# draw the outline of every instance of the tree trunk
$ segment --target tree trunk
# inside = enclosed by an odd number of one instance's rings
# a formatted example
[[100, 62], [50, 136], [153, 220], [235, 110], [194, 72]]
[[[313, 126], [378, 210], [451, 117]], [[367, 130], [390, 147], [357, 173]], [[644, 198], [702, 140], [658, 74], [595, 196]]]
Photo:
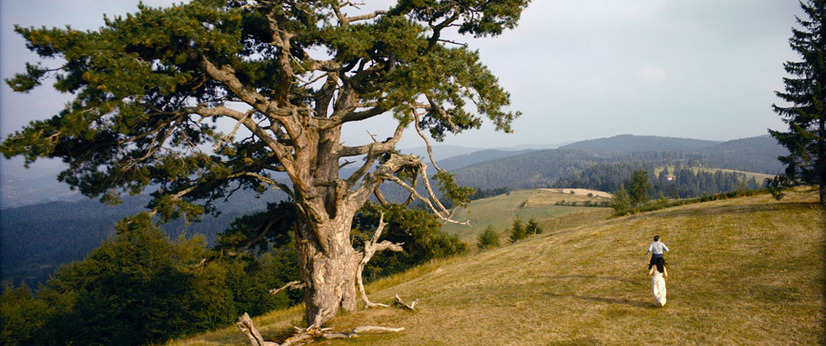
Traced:
[[[317, 226], [322, 228], [321, 234], [327, 234], [326, 249], [322, 249], [318, 242], [312, 237], [300, 239], [297, 243], [298, 249], [301, 280], [309, 285], [304, 289], [305, 295], [305, 317], [307, 324], [310, 328], [321, 327], [333, 318], [337, 314], [339, 307], [349, 311], [355, 311], [357, 306], [357, 294], [355, 280], [359, 261], [361, 257], [354, 251], [349, 236], [352, 218], [344, 222], [337, 222], [333, 221]], [[302, 228], [307, 229], [312, 226], [304, 224]], [[309, 233], [302, 231], [305, 235]]]

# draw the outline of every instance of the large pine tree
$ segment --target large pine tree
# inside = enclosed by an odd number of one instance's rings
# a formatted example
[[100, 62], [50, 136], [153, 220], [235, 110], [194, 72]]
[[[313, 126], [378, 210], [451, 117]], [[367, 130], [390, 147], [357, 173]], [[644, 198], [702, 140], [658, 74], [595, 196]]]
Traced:
[[790, 155], [778, 157], [786, 166], [785, 173], [775, 181], [787, 185], [811, 184], [819, 186], [821, 204], [826, 204], [826, 129], [824, 125], [826, 118], [826, 29], [823, 25], [826, 14], [826, 0], [809, 0], [800, 4], [807, 18], [796, 17], [800, 27], [792, 29], [793, 35], [789, 40], [791, 48], [800, 55], [802, 61], [793, 62], [789, 61], [784, 64], [785, 70], [792, 77], [784, 78], [785, 90], [776, 92], [777, 96], [788, 104], [784, 106], [773, 105], [774, 111], [778, 113], [789, 126], [789, 130], [785, 132], [770, 130], [771, 135], [790, 151]]
[[[356, 308], [355, 276], [365, 254], [354, 250], [350, 234], [354, 216], [383, 181], [398, 183], [427, 204], [441, 218], [450, 214], [432, 193], [422, 197], [416, 190], [418, 180], [432, 192], [422, 158], [400, 154], [394, 149], [405, 131], [412, 127], [423, 138], [443, 139], [446, 133], [478, 128], [486, 117], [497, 129], [509, 132], [512, 120], [519, 114], [507, 111], [509, 96], [479, 58], [479, 54], [456, 42], [458, 35], [495, 36], [514, 26], [529, 0], [401, 0], [383, 3], [384, 9], [371, 10], [344, 0], [193, 0], [185, 4], [157, 9], [141, 6], [138, 13], [108, 19], [99, 30], [82, 32], [68, 28], [17, 28], [30, 49], [45, 59], [57, 59], [62, 65], [27, 64], [26, 71], [7, 81], [16, 91], [27, 92], [53, 76], [56, 90], [73, 94], [74, 100], [61, 112], [48, 120], [36, 121], [3, 141], [0, 149], [6, 157], [21, 155], [29, 162], [41, 157], [62, 158], [69, 166], [59, 177], [85, 194], [115, 201], [120, 194], [153, 190], [152, 211], [166, 218], [204, 213], [215, 199], [228, 198], [237, 188], [249, 188], [264, 193], [275, 188], [285, 191], [295, 203], [298, 216], [297, 248], [301, 278], [304, 284], [307, 323], [318, 328], [335, 316], [340, 306], [349, 311]], [[374, 138], [361, 145], [342, 142], [342, 134], [373, 118], [387, 118], [397, 124], [389, 138]], [[460, 198], [469, 191], [457, 188], [448, 174], [441, 172], [436, 175], [445, 193]], [[339, 171], [348, 163], [358, 167], [355, 171]], [[215, 125], [228, 122], [226, 133]]]

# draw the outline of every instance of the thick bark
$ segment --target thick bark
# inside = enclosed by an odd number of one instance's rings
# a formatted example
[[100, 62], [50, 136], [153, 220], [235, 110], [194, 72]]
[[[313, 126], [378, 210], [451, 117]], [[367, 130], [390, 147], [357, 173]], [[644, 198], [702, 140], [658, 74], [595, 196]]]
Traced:
[[305, 318], [309, 327], [321, 327], [335, 316], [339, 308], [349, 311], [355, 311], [357, 306], [357, 297], [355, 281], [360, 256], [353, 249], [349, 236], [352, 217], [346, 222], [330, 222], [316, 226], [324, 228], [320, 233], [329, 235], [326, 248], [324, 251], [312, 237], [302, 239], [297, 243], [298, 249], [301, 280], [309, 285], [305, 289]]

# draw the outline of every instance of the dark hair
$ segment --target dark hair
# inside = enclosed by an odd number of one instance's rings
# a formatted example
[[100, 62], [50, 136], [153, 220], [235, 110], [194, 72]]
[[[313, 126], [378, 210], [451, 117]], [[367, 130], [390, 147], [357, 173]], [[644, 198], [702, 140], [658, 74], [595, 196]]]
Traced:
[[659, 235], [655, 235], [654, 237], [654, 241], [659, 241], [660, 237]]
[[660, 257], [659, 257], [654, 261], [656, 261], [655, 263], [658, 272], [663, 273], [665, 264], [664, 258]]

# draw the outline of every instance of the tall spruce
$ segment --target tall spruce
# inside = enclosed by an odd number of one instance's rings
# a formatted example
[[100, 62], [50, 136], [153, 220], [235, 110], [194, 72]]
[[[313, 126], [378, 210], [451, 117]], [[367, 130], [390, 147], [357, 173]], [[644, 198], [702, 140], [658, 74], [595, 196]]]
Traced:
[[826, 0], [810, 0], [800, 3], [806, 17], [796, 17], [798, 27], [793, 27], [789, 42], [792, 49], [800, 55], [801, 61], [788, 61], [784, 63], [785, 70], [791, 77], [784, 78], [784, 91], [777, 91], [776, 95], [788, 104], [783, 106], [773, 105], [774, 111], [780, 115], [789, 126], [788, 132], [769, 130], [770, 134], [782, 145], [791, 153], [778, 159], [787, 166], [784, 173], [772, 182], [775, 187], [806, 184], [819, 186], [821, 204], [826, 205], [826, 114], [826, 29], [823, 24], [826, 17]]
[[[509, 95], [475, 52], [461, 44], [462, 35], [495, 36], [514, 27], [530, 0], [397, 1], [384, 3], [385, 9], [368, 10], [350, 1], [196, 0], [166, 8], [151, 8], [141, 4], [137, 13], [106, 19], [100, 30], [80, 31], [67, 28], [15, 28], [27, 40], [27, 47], [44, 59], [56, 59], [56, 64], [29, 63], [24, 72], [7, 81], [16, 91], [26, 92], [52, 79], [55, 89], [75, 97], [62, 112], [45, 120], [37, 120], [7, 138], [0, 147], [5, 157], [24, 156], [28, 164], [40, 157], [62, 158], [69, 168], [58, 177], [88, 196], [99, 197], [106, 202], [117, 202], [120, 195], [154, 191], [150, 209], [166, 219], [184, 216], [188, 219], [213, 210], [215, 200], [229, 197], [240, 187], [265, 193], [274, 189], [284, 190], [295, 203], [298, 216], [296, 238], [301, 279], [305, 284], [306, 321], [310, 327], [321, 327], [336, 315], [340, 307], [350, 311], [357, 307], [356, 271], [364, 254], [354, 250], [350, 235], [353, 217], [384, 181], [397, 183], [425, 202], [437, 216], [446, 217], [450, 214], [432, 192], [423, 196], [416, 191], [428, 177], [427, 166], [419, 156], [400, 155], [394, 147], [411, 126], [429, 146], [428, 136], [438, 141], [450, 133], [479, 128], [486, 117], [499, 130], [511, 132], [511, 122], [520, 113], [508, 111]], [[368, 137], [361, 143], [344, 143], [343, 131], [365, 131], [356, 125], [375, 118], [385, 118], [397, 124], [386, 138]], [[445, 195], [465, 203], [470, 190], [458, 188], [449, 174], [438, 170], [435, 176]], [[342, 165], [357, 166], [345, 176], [339, 176]]]
[[649, 196], [648, 194], [651, 187], [649, 180], [649, 173], [645, 170], [635, 170], [632, 174], [632, 179], [629, 185], [630, 187], [629, 193], [633, 207], [639, 207], [647, 204], [649, 200]]

